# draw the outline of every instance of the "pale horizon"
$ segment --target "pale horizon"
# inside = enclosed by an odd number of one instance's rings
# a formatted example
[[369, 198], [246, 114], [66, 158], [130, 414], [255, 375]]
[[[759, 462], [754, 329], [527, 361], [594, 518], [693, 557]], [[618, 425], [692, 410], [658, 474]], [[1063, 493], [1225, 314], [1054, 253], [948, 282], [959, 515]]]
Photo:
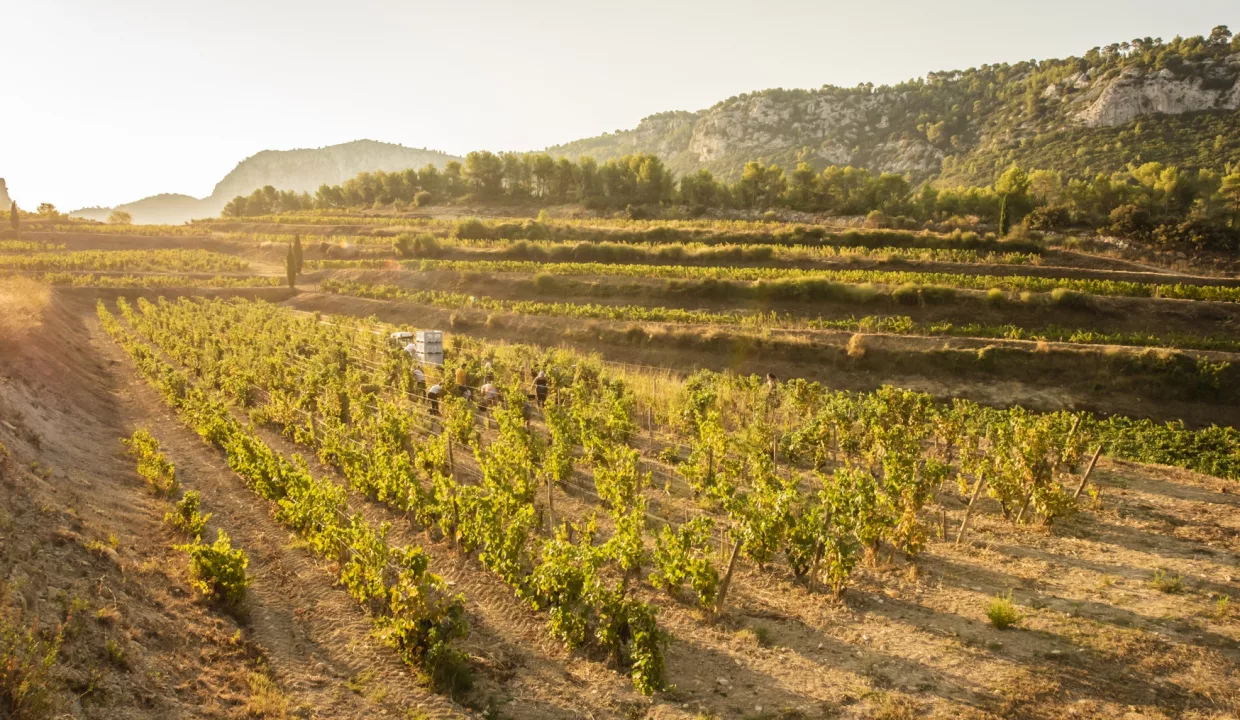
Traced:
[[216, 2], [210, 9], [177, 7], [151, 0], [119, 0], [104, 7], [78, 0], [44, 0], [10, 6], [4, 13], [8, 38], [0, 48], [12, 110], [0, 117], [0, 171], [13, 198], [25, 209], [49, 201], [62, 210], [119, 204], [166, 192], [203, 197], [240, 161], [264, 150], [313, 148], [366, 139], [462, 155], [474, 149], [529, 151], [635, 126], [642, 117], [663, 111], [704, 109], [731, 96], [762, 89], [893, 84], [935, 71], [1081, 54], [1093, 47], [1140, 37], [1200, 36], [1221, 23], [1240, 31], [1240, 7], [1233, 2], [1021, 2], [1000, 6], [971, 0], [933, 8], [906, 0], [877, 4], [775, 2], [756, 9], [742, 3], [630, 3], [622, 12], [570, 3], [476, 3], [470, 10], [370, 0], [347, 7], [321, 2]]

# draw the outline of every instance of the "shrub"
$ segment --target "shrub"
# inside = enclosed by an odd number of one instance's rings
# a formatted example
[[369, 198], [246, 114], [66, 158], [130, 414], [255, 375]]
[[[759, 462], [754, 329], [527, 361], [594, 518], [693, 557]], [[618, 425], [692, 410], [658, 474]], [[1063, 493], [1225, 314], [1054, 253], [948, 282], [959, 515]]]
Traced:
[[1127, 204], [1116, 207], [1109, 215], [1110, 224], [1106, 229], [1110, 232], [1121, 237], [1148, 240], [1154, 228], [1148, 211], [1138, 205]]
[[1051, 301], [1056, 305], [1077, 310], [1087, 310], [1093, 307], [1093, 300], [1086, 294], [1062, 288], [1055, 288], [1050, 295]]
[[236, 606], [243, 600], [249, 583], [246, 573], [248, 558], [242, 549], [233, 549], [228, 535], [222, 530], [218, 530], [215, 544], [206, 545], [197, 540], [192, 544], [180, 545], [176, 548], [190, 555], [190, 584], [206, 598], [217, 601], [229, 606]]
[[846, 349], [848, 357], [856, 359], [863, 357], [866, 353], [866, 345], [865, 336], [860, 333], [856, 333], [851, 336]]
[[415, 207], [423, 207], [428, 205], [432, 202], [433, 198], [432, 194], [427, 191], [419, 191], [414, 196], [413, 200]]
[[118, 640], [110, 638], [105, 641], [105, 651], [110, 662], [119, 667], [124, 668], [128, 666], [125, 656], [124, 649]]
[[1234, 252], [1240, 248], [1240, 227], [1230, 228], [1220, 222], [1198, 219], [1190, 219], [1178, 224], [1164, 224], [1157, 227], [1153, 234], [1159, 244], [1169, 248], [1178, 248], [1191, 252], [1197, 251]]
[[551, 217], [549, 213], [546, 209], [540, 209], [536, 219], [536, 222], [540, 224], [546, 224], [551, 222]]
[[200, 494], [196, 491], [189, 491], [174, 506], [174, 510], [165, 514], [164, 521], [175, 530], [188, 536], [196, 538], [201, 536], [211, 516], [209, 513], [204, 515], [200, 511]]
[[873, 210], [868, 213], [864, 225], [868, 228], [887, 228], [891, 227], [891, 222], [888, 216], [880, 210]]
[[894, 289], [891, 293], [892, 300], [898, 304], [905, 305], [917, 305], [920, 301], [920, 288], [916, 285], [912, 283], [906, 283]]
[[1051, 231], [1062, 230], [1070, 226], [1072, 220], [1069, 208], [1062, 205], [1047, 205], [1035, 208], [1022, 221], [1024, 226], [1030, 230], [1039, 231]]
[[921, 302], [927, 304], [949, 304], [955, 302], [958, 294], [956, 289], [951, 287], [935, 285], [921, 287], [919, 293]]
[[1022, 616], [1011, 599], [1012, 595], [1010, 590], [1006, 595], [998, 595], [991, 599], [986, 610], [986, 614], [992, 625], [1000, 631], [1021, 622]]
[[630, 220], [642, 220], [651, 219], [657, 216], [658, 212], [645, 206], [628, 204], [625, 209], [625, 213]]
[[49, 717], [54, 709], [55, 703], [51, 688], [51, 669], [57, 658], [63, 639], [63, 626], [51, 641], [40, 640], [37, 630], [37, 622], [29, 626], [24, 624], [20, 615], [14, 618], [8, 615], [6, 610], [0, 607], [0, 713], [4, 713], [3, 717], [16, 719]]
[[533, 283], [536, 290], [541, 293], [548, 293], [560, 290], [560, 280], [556, 276], [546, 273], [538, 273], [533, 278]]
[[412, 246], [412, 251], [415, 257], [435, 257], [439, 255], [440, 251], [440, 246], [438, 240], [431, 234], [424, 233], [418, 235], [413, 239]]
[[413, 257], [414, 250], [413, 249], [414, 235], [405, 233], [396, 237], [392, 243], [392, 248], [394, 252], [398, 257], [405, 258]]
[[454, 231], [454, 236], [461, 239], [473, 239], [477, 240], [490, 239], [493, 234], [490, 228], [484, 223], [476, 218], [468, 218], [458, 221]]
[[1179, 594], [1182, 590], [1182, 579], [1180, 575], [1172, 574], [1161, 569], [1157, 569], [1151, 581], [1151, 586], [1161, 592], [1169, 594]]
[[1003, 304], [1006, 299], [1006, 294], [1001, 290], [997, 288], [991, 288], [986, 293], [984, 298], [986, 303], [991, 306], [998, 306]]

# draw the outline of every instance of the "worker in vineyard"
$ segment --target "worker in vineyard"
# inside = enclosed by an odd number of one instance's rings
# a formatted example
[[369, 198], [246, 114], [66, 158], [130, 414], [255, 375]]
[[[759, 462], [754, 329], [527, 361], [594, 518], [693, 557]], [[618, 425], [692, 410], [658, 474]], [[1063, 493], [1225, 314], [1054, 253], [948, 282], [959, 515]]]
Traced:
[[487, 382], [480, 388], [481, 396], [481, 404], [484, 409], [489, 408], [496, 404], [499, 397], [498, 390], [488, 377]]
[[417, 395], [421, 396], [425, 394], [426, 390], [426, 381], [425, 374], [420, 365], [415, 365], [412, 375], [414, 383], [414, 390]]
[[430, 414], [436, 417], [439, 415], [439, 405], [443, 392], [442, 386], [436, 382], [427, 392], [427, 397], [429, 402]]
[[541, 408], [544, 405], [547, 397], [549, 386], [547, 375], [543, 370], [539, 370], [534, 379], [534, 385], [536, 401]]

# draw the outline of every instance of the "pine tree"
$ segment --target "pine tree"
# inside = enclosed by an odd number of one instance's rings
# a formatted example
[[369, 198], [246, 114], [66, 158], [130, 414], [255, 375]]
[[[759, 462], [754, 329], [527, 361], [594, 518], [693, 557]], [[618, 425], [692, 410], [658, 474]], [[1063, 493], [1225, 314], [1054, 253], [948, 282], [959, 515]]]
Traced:
[[297, 272], [296, 268], [297, 262], [294, 246], [290, 243], [286, 259], [286, 273], [288, 284], [290, 288], [295, 288], [295, 285]]
[[296, 234], [293, 245], [293, 252], [295, 259], [295, 271], [297, 275], [301, 274], [303, 266], [303, 250], [299, 235]]

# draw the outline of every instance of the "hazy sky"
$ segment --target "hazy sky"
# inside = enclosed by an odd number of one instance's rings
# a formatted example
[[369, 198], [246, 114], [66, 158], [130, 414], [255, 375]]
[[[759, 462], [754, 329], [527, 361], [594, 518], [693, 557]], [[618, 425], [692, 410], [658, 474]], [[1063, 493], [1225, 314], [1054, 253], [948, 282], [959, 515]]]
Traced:
[[472, 149], [527, 150], [635, 125], [644, 115], [671, 109], [697, 110], [741, 92], [767, 88], [896, 82], [937, 70], [1082, 53], [1093, 46], [1140, 37], [1206, 34], [1217, 23], [1240, 31], [1238, 0], [880, 0], [835, 2], [630, 0], [626, 2], [341, 0], [1, 0], [0, 175], [23, 207], [49, 200], [65, 211], [87, 205], [113, 205], [165, 191], [205, 196], [236, 163], [260, 150], [322, 146], [366, 137], [462, 154]]

